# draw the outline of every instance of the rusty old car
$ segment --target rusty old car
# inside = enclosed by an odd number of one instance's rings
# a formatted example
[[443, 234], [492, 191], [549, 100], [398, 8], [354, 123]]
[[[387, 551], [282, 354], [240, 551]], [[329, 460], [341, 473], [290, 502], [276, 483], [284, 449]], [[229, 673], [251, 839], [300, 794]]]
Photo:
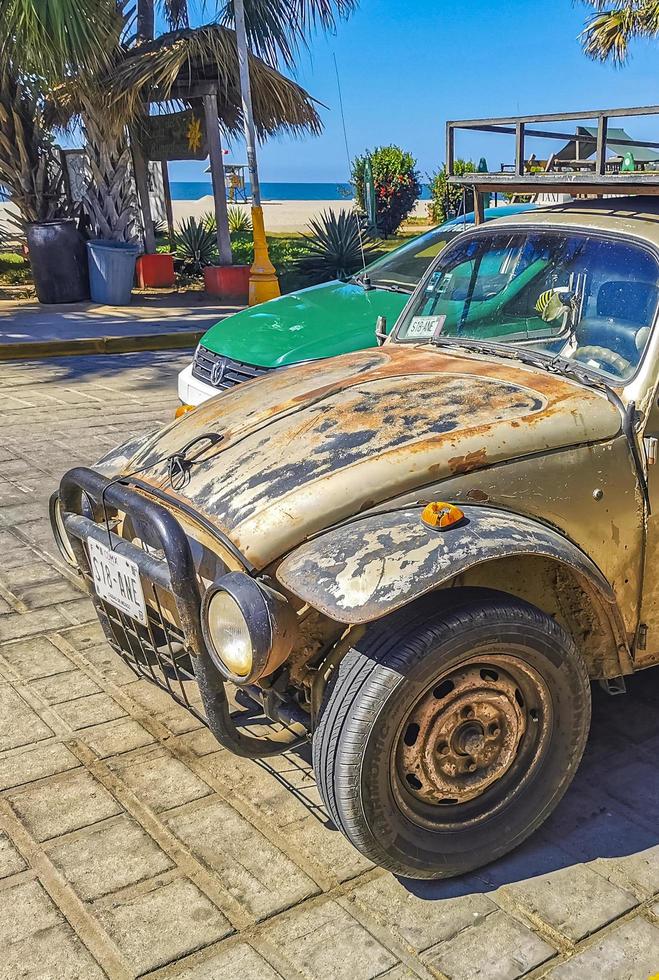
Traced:
[[[332, 821], [371, 861], [408, 877], [454, 876], [490, 861], [518, 845], [551, 814], [575, 774], [589, 733], [591, 680], [622, 692], [625, 676], [659, 662], [659, 574], [658, 367], [659, 197], [575, 202], [489, 222], [466, 232], [435, 259], [383, 346], [285, 369], [221, 394], [162, 430], [122, 446], [92, 467], [69, 470], [51, 504], [53, 527], [63, 555], [81, 574], [111, 645], [141, 676], [153, 680], [203, 720], [222, 745], [243, 756], [265, 757], [311, 741], [315, 777]], [[256, 705], [268, 727], [255, 729], [245, 722], [247, 704]]]

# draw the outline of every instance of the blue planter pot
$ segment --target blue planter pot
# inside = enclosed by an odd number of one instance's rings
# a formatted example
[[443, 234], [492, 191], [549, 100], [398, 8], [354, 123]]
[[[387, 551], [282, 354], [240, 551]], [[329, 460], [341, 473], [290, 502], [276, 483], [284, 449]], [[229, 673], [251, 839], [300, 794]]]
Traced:
[[140, 251], [138, 246], [131, 243], [100, 240], [94, 240], [87, 243], [89, 266], [89, 274], [90, 292], [92, 301], [105, 305], [121, 306], [130, 304], [132, 287], [134, 282], [136, 261]]

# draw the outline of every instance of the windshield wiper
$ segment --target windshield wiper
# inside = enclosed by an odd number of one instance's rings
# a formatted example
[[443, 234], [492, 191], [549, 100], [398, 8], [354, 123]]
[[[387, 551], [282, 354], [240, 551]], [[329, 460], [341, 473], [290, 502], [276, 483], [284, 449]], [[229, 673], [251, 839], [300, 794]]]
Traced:
[[436, 346], [457, 346], [469, 351], [486, 354], [511, 358], [547, 370], [549, 361], [523, 348], [515, 348], [511, 345], [497, 344], [489, 344], [456, 337], [452, 338], [440, 336], [436, 338], [430, 338], [429, 342]]
[[399, 293], [409, 295], [411, 291], [411, 289], [403, 287], [399, 285], [380, 282], [376, 281], [372, 286], [373, 288], [394, 293]]

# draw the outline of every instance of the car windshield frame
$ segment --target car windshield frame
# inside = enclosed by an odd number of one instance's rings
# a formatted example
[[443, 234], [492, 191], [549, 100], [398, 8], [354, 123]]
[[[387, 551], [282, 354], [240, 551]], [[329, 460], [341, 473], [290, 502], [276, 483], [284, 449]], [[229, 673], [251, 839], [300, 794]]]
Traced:
[[[412, 310], [416, 308], [426, 293], [427, 285], [441, 263], [451, 259], [451, 251], [456, 243], [450, 243], [433, 261], [398, 317], [386, 342], [411, 346], [424, 346], [431, 345], [437, 348], [461, 347], [465, 349], [494, 348], [498, 356], [519, 360], [537, 360], [559, 371], [566, 365], [608, 387], [624, 388], [631, 384], [640, 373], [659, 320], [659, 295], [655, 304], [647, 338], [632, 372], [628, 376], [620, 377], [599, 369], [584, 361], [542, 350], [535, 346], [533, 341], [519, 342], [507, 342], [499, 337], [440, 336], [436, 338], [400, 337], [401, 332]], [[593, 239], [635, 247], [649, 254], [657, 265], [659, 286], [659, 249], [653, 242], [630, 233], [591, 227], [581, 224], [558, 223], [554, 225], [535, 222], [522, 224], [512, 223], [497, 227], [489, 223], [474, 227], [460, 235], [460, 247], [468, 240], [485, 235], [536, 235], [544, 233], [560, 233], [571, 237], [580, 235]]]
[[[439, 241], [444, 236], [445, 243], [439, 254], [452, 244], [453, 240], [463, 233], [463, 227], [446, 226], [442, 225], [414, 238], [410, 241], [404, 243], [389, 253], [379, 258], [351, 277], [350, 282], [359, 285], [364, 285], [364, 279], [368, 278], [371, 287], [375, 289], [391, 290], [404, 292], [411, 296], [425, 276], [427, 268], [418, 281], [406, 283], [394, 280], [380, 280], [377, 273], [395, 262], [397, 258], [409, 258], [424, 250], [422, 240], [436, 234]], [[434, 255], [429, 260], [428, 268], [436, 261], [439, 255]], [[425, 248], [435, 247], [426, 244]]]

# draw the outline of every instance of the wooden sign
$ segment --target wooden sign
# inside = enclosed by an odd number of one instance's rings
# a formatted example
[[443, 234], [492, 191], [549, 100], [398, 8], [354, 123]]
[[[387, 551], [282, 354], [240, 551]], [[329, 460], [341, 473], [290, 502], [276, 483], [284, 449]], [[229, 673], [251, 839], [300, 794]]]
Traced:
[[193, 109], [189, 109], [175, 113], [151, 116], [142, 121], [140, 136], [143, 151], [146, 158], [153, 161], [196, 160], [204, 160], [208, 155], [208, 144], [204, 117], [202, 113]]

